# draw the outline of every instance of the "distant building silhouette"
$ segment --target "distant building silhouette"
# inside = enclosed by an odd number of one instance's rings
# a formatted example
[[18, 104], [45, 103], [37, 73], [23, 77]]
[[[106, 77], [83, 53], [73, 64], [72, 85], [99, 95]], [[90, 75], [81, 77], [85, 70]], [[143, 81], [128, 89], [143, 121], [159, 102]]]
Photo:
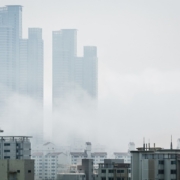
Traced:
[[[43, 50], [42, 29], [38, 28], [29, 28], [28, 39], [22, 39], [22, 6], [18, 5], [11, 5], [0, 8], [0, 107], [1, 105], [0, 112], [5, 106], [6, 100], [10, 97], [11, 93], [17, 93], [31, 98], [35, 100], [39, 103], [39, 112], [40, 116], [38, 116], [40, 124], [44, 123], [43, 122], [43, 69], [44, 65], [43, 54]], [[38, 139], [42, 139], [43, 135], [43, 125], [39, 132]], [[15, 99], [15, 104], [20, 102], [18, 96]], [[14, 117], [14, 122], [16, 122], [16, 117]], [[36, 140], [36, 137], [33, 139]]]
[[42, 33], [42, 29], [38, 28], [29, 28], [28, 39], [22, 39], [22, 6], [18, 5], [12, 5], [0, 8], [0, 69], [0, 87], [1, 85], [0, 92], [1, 90], [0, 102], [3, 102], [4, 100], [10, 92], [15, 92], [27, 95], [38, 100], [43, 104], [43, 46]]
[[63, 29], [59, 31], [53, 31], [53, 48], [52, 46], [53, 57], [53, 105], [56, 106], [60, 100], [68, 96], [73, 96], [82, 97], [82, 90], [93, 98], [97, 98], [97, 87], [98, 71], [97, 67], [98, 63], [97, 54], [97, 48], [94, 46], [84, 46], [84, 57], [77, 57], [77, 30], [73, 29]]
[[19, 46], [20, 40], [22, 37], [22, 6], [16, 5], [11, 5], [13, 6], [8, 6], [0, 8], [0, 82], [1, 90], [0, 103], [2, 104], [4, 100], [7, 96], [10, 91], [17, 91], [18, 87], [19, 73]]
[[74, 73], [75, 59], [77, 51], [77, 30], [73, 29], [64, 29], [60, 31], [54, 31], [53, 34], [53, 51], [52, 49], [53, 55], [53, 104], [56, 103], [56, 98], [62, 98], [74, 88]]

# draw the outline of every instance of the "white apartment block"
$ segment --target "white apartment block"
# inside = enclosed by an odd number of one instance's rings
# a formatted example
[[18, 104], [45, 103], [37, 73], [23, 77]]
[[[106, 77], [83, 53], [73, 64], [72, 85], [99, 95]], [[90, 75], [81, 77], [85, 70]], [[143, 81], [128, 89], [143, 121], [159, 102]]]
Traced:
[[31, 144], [29, 138], [31, 137], [25, 136], [0, 136], [0, 159], [31, 159]]
[[58, 173], [62, 172], [62, 170], [67, 163], [68, 163], [68, 159], [66, 154], [62, 152], [57, 152], [56, 146], [52, 143], [48, 142], [44, 144], [36, 147], [32, 154], [32, 159], [36, 160], [35, 161], [35, 180], [37, 180], [52, 179], [50, 180], [56, 179]]
[[36, 160], [35, 161], [35, 179], [37, 180], [52, 179], [56, 179], [58, 166], [58, 155], [62, 153], [49, 153], [45, 155], [42, 153], [35, 153], [32, 155], [32, 159]]
[[86, 150], [85, 148], [84, 152], [70, 152], [71, 158], [71, 164], [74, 165], [80, 165], [82, 163], [82, 159], [93, 159], [94, 166], [95, 165], [96, 165], [100, 163], [103, 163], [105, 158], [106, 160], [107, 158], [107, 153], [105, 152], [91, 152], [91, 144], [92, 143], [88, 142], [86, 144]]

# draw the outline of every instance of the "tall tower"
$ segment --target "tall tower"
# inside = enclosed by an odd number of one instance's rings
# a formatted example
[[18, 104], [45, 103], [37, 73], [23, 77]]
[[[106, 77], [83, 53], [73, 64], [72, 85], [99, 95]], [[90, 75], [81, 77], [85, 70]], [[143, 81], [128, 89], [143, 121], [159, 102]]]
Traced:
[[29, 28], [28, 35], [28, 76], [27, 82], [28, 84], [28, 95], [33, 98], [34, 98], [43, 104], [43, 68], [44, 64], [43, 57], [43, 44], [42, 33], [42, 29], [38, 28]]
[[20, 49], [19, 66], [19, 76], [18, 91], [20, 94], [27, 95], [28, 93], [28, 39], [21, 39], [20, 42]]
[[19, 78], [18, 91], [19, 93], [36, 100], [38, 107], [38, 111], [39, 113], [31, 118], [35, 117], [39, 120], [37, 121], [36, 119], [37, 126], [39, 127], [38, 131], [33, 134], [33, 144], [35, 144], [42, 143], [43, 139], [43, 93], [43, 73], [44, 61], [43, 52], [43, 48], [42, 29], [40, 28], [29, 28], [28, 31], [28, 39], [21, 39], [20, 43], [19, 74], [20, 74]]
[[21, 39], [20, 44], [19, 73], [20, 74], [19, 79], [19, 86], [18, 84], [19, 89], [19, 93], [22, 93], [28, 96], [37, 100], [42, 104], [43, 104], [43, 68], [44, 64], [43, 49], [42, 29], [40, 28], [29, 28], [28, 31], [28, 39]]
[[19, 73], [19, 44], [20, 40], [22, 37], [22, 6], [16, 5], [14, 6], [8, 6], [0, 8], [0, 95], [0, 104], [2, 104], [10, 91], [17, 91], [18, 87], [17, 88], [18, 83]]
[[85, 46], [84, 49], [84, 57], [83, 80], [83, 89], [93, 98], [97, 98], [98, 94], [98, 64], [97, 51], [97, 47], [93, 46]]
[[74, 88], [74, 83], [75, 75], [74, 77], [75, 65], [75, 58], [77, 55], [77, 30], [73, 29], [64, 29], [62, 30], [53, 32], [53, 51], [52, 49], [53, 55], [53, 105], [57, 104], [58, 99], [63, 99], [68, 93], [72, 93], [72, 92]]
[[22, 6], [18, 5], [8, 5], [7, 8], [7, 19], [6, 17], [7, 22], [7, 26], [12, 28], [13, 30], [13, 41], [14, 39], [13, 45], [14, 49], [13, 60], [13, 70], [12, 68], [13, 76], [13, 90], [17, 91], [18, 90], [19, 78], [19, 47], [20, 41], [22, 38]]

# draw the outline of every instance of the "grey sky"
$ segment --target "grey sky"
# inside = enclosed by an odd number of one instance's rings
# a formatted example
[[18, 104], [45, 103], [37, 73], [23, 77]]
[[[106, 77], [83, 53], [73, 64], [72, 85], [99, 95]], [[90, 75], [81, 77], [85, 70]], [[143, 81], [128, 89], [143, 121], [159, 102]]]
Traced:
[[[97, 134], [99, 141], [110, 143], [112, 138], [119, 143], [127, 143], [130, 139], [140, 146], [142, 135], [166, 147], [169, 145], [170, 134], [174, 135], [175, 140], [179, 137], [180, 101], [180, 40], [180, 1], [176, 0], [150, 0], [143, 1], [136, 0], [134, 1], [128, 0], [34, 0], [0, 0], [0, 6], [11, 4], [19, 4], [24, 6], [23, 11], [23, 31], [24, 37], [27, 37], [27, 27], [42, 27], [45, 44], [45, 96], [46, 104], [50, 103], [51, 91], [51, 37], [52, 31], [64, 28], [74, 28], [78, 29], [78, 54], [82, 55], [83, 45], [95, 45], [98, 47], [99, 67], [99, 114], [98, 122], [100, 131]], [[103, 137], [102, 132], [106, 133], [106, 127], [111, 126], [110, 135], [107, 135], [107, 142]], [[123, 145], [122, 149], [127, 149]]]

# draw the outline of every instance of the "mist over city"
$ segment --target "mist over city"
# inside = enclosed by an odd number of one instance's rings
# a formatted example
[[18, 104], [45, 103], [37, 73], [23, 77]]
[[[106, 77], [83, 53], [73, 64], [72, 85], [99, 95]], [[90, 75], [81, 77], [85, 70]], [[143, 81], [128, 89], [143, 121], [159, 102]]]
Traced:
[[[118, 164], [118, 169], [112, 171], [127, 172], [127, 175], [117, 176], [117, 180], [161, 179], [179, 179], [180, 160], [178, 160], [180, 152], [180, 135], [179, 131], [180, 119], [180, 22], [180, 1], [158, 0], [145, 1], [141, 0], [132, 1], [126, 0], [56, 0], [48, 1], [38, 0], [34, 1], [24, 0], [0, 0], [0, 114], [1, 144], [4, 139], [4, 147], [10, 142], [18, 142], [20, 150], [16, 150], [16, 155], [7, 155], [14, 150], [0, 148], [0, 159], [28, 159], [30, 169], [24, 179], [31, 180], [42, 180], [46, 179], [69, 180], [76, 178], [76, 180], [116, 180], [116, 177], [104, 175], [106, 165]], [[170, 175], [165, 174], [166, 170], [157, 170], [156, 154], [162, 154], [165, 159], [167, 153], [172, 164], [176, 164], [176, 169], [171, 168]], [[147, 166], [151, 169], [152, 158], [154, 171], [147, 173], [142, 171], [138, 176], [136, 166], [146, 166], [144, 159], [149, 161]], [[52, 158], [57, 157], [57, 162], [52, 170], [45, 167], [47, 157]], [[87, 174], [86, 165], [90, 166], [92, 159], [93, 179]], [[40, 164], [38, 160], [41, 156], [44, 169], [39, 171]], [[171, 153], [177, 155], [174, 163], [173, 157], [169, 157]], [[23, 149], [28, 152], [21, 155], [17, 155]], [[165, 166], [166, 160], [159, 163]], [[78, 179], [73, 173], [78, 174]], [[18, 168], [17, 173], [22, 172]], [[19, 176], [13, 175], [16, 179]], [[137, 157], [142, 160], [137, 161]]]

